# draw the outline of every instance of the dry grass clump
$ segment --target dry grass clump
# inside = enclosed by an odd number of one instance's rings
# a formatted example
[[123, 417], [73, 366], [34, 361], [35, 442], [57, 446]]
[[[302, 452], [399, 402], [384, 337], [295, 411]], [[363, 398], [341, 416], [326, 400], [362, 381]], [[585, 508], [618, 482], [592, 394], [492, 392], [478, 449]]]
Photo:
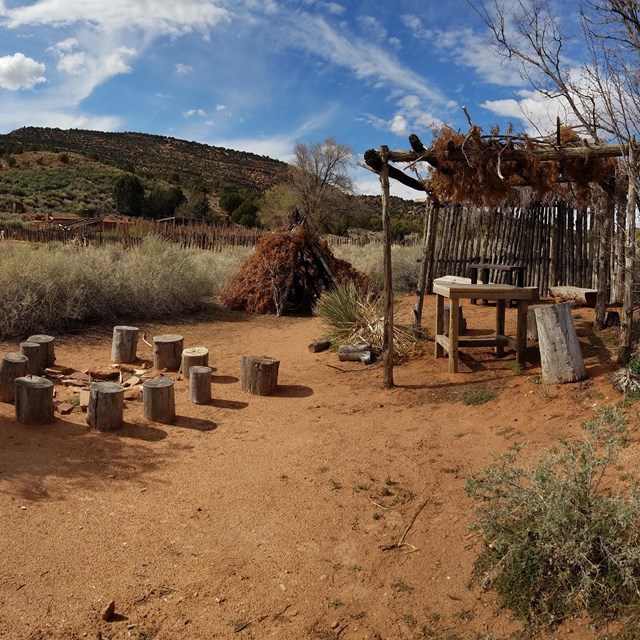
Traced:
[[326, 264], [338, 283], [353, 281], [363, 286], [367, 279], [348, 263], [334, 257], [326, 242], [315, 233], [302, 226], [298, 226], [292, 231], [281, 229], [269, 232], [261, 238], [251, 256], [236, 274], [232, 276], [220, 295], [222, 302], [229, 308], [257, 313], [273, 313], [280, 315], [286, 311], [310, 311], [313, 305], [323, 292], [335, 284], [325, 269]]
[[[382, 295], [376, 295], [357, 287], [351, 282], [326, 292], [320, 297], [314, 311], [324, 327], [327, 338], [336, 345], [368, 345], [374, 354], [378, 355], [382, 352], [384, 332], [383, 316], [384, 312], [384, 299]], [[408, 355], [415, 344], [415, 338], [408, 327], [395, 322], [395, 317], [400, 310], [400, 305], [394, 304], [394, 348], [397, 355], [401, 357]]]
[[59, 244], [41, 245], [9, 243], [0, 243], [0, 289], [3, 293], [3, 302], [0, 308], [0, 339], [24, 336], [34, 333], [59, 331], [99, 323], [173, 318], [202, 308], [217, 289], [216, 274], [209, 272], [202, 261], [195, 260], [193, 252], [187, 252], [156, 237], [149, 237], [138, 247], [128, 250], [112, 247], [95, 248], [91, 247], [78, 248]]
[[[364, 246], [350, 245], [338, 245], [334, 250], [336, 256], [351, 263], [357, 269], [366, 275], [369, 281], [369, 288], [373, 291], [383, 291], [383, 245], [372, 243]], [[403, 294], [409, 294], [416, 292], [419, 276], [422, 247], [418, 246], [398, 246], [392, 246], [392, 281], [394, 293]]]

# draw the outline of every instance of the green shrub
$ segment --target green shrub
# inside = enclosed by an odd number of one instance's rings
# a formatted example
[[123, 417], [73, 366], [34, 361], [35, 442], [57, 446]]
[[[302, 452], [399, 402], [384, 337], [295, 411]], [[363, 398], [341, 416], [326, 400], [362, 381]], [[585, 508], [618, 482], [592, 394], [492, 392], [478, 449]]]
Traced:
[[470, 477], [466, 484], [467, 494], [480, 502], [479, 517], [472, 528], [482, 533], [483, 548], [476, 562], [475, 576], [487, 586], [495, 587], [503, 605], [511, 609], [531, 627], [556, 624], [565, 618], [585, 610], [596, 619], [627, 614], [638, 608], [640, 589], [640, 497], [633, 487], [623, 493], [604, 490], [603, 483], [606, 473], [616, 461], [625, 438], [625, 429], [619, 411], [602, 410], [586, 429], [583, 438], [577, 443], [564, 442], [560, 447], [547, 452], [534, 467], [520, 463], [519, 446], [485, 469], [480, 477]]
[[496, 398], [497, 392], [491, 389], [474, 389], [467, 392], [463, 395], [462, 400], [465, 405], [480, 405]]

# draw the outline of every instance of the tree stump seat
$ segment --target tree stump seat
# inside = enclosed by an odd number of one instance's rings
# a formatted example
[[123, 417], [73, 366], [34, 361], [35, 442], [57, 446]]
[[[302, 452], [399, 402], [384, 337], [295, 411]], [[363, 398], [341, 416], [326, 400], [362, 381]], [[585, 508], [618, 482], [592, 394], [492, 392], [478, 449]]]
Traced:
[[174, 383], [172, 379], [165, 376], [148, 380], [143, 383], [143, 413], [146, 420], [166, 424], [171, 424], [175, 423], [176, 417], [175, 406]]
[[241, 367], [241, 388], [253, 395], [267, 396], [275, 392], [277, 388], [277, 383], [279, 368], [279, 360], [266, 356], [261, 356], [243, 355]]
[[92, 427], [100, 431], [111, 431], [122, 427], [123, 423], [124, 387], [114, 382], [103, 381], [91, 383], [89, 390], [89, 403], [87, 409], [86, 421]]
[[40, 343], [26, 341], [20, 343], [20, 353], [28, 358], [27, 366], [25, 375], [40, 375], [41, 371], [41, 366]]
[[43, 334], [31, 335], [26, 342], [39, 344], [40, 348], [40, 363], [41, 371], [55, 364], [55, 359], [54, 337]]
[[136, 361], [137, 357], [137, 345], [139, 328], [137, 327], [122, 325], [114, 326], [113, 332], [112, 345], [112, 351], [111, 358], [113, 363], [131, 363]]
[[181, 360], [183, 349], [183, 336], [175, 334], [166, 334], [153, 337], [153, 365], [156, 370], [179, 371], [181, 364]]
[[19, 353], [5, 353], [0, 366], [0, 402], [13, 402], [15, 397], [15, 379], [27, 375], [28, 357]]
[[190, 367], [189, 386], [189, 401], [195, 404], [207, 404], [212, 400], [211, 387], [211, 379], [212, 367], [195, 365]]
[[42, 425], [54, 422], [53, 383], [46, 378], [35, 376], [27, 376], [15, 378], [15, 408], [16, 418], [19, 423], [27, 425]]
[[182, 351], [181, 365], [180, 369], [185, 379], [190, 380], [190, 369], [195, 366], [207, 367], [209, 363], [209, 350], [205, 347], [197, 346], [186, 348]]

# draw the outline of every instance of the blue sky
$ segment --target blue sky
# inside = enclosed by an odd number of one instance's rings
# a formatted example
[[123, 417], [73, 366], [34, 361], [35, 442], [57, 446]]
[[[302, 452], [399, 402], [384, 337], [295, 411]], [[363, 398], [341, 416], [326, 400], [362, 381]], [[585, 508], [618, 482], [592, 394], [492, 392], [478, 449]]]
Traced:
[[[407, 136], [414, 131], [428, 144], [432, 126], [445, 122], [464, 131], [468, 125], [461, 107], [465, 104], [477, 124], [514, 122], [519, 130], [531, 127], [523, 117], [523, 108], [544, 128], [554, 121], [558, 109], [531, 93], [514, 69], [505, 66], [488, 45], [484, 27], [466, 0], [44, 0], [34, 1], [0, 0], [0, 133], [26, 125], [153, 133], [253, 152], [288, 160], [296, 142], [315, 143], [332, 136], [351, 147], [357, 159], [370, 147], [408, 148]], [[362, 193], [379, 193], [377, 177], [355, 167], [353, 175]], [[406, 189], [394, 187], [396, 195], [409, 195]]]

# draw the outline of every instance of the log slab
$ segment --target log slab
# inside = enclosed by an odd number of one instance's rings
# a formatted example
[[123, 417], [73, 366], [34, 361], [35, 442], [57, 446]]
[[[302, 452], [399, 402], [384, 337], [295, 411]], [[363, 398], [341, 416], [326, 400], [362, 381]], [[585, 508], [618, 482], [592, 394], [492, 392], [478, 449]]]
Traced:
[[279, 360], [266, 356], [259, 356], [243, 355], [241, 367], [241, 388], [253, 395], [266, 396], [272, 394], [277, 388], [277, 384], [279, 369]]
[[46, 378], [35, 376], [15, 378], [15, 408], [16, 418], [19, 423], [27, 425], [42, 425], [51, 423], [55, 421], [54, 413], [53, 394], [54, 384]]
[[162, 377], [148, 380], [143, 383], [143, 412], [145, 419], [155, 422], [166, 424], [174, 424], [176, 419], [175, 405], [174, 384], [172, 379], [164, 376]]
[[27, 376], [28, 357], [19, 353], [5, 353], [0, 366], [0, 402], [13, 402], [15, 397], [15, 378]]
[[95, 382], [90, 385], [89, 392], [89, 401], [87, 409], [86, 422], [92, 427], [100, 431], [112, 431], [123, 426], [124, 387], [114, 382]]

